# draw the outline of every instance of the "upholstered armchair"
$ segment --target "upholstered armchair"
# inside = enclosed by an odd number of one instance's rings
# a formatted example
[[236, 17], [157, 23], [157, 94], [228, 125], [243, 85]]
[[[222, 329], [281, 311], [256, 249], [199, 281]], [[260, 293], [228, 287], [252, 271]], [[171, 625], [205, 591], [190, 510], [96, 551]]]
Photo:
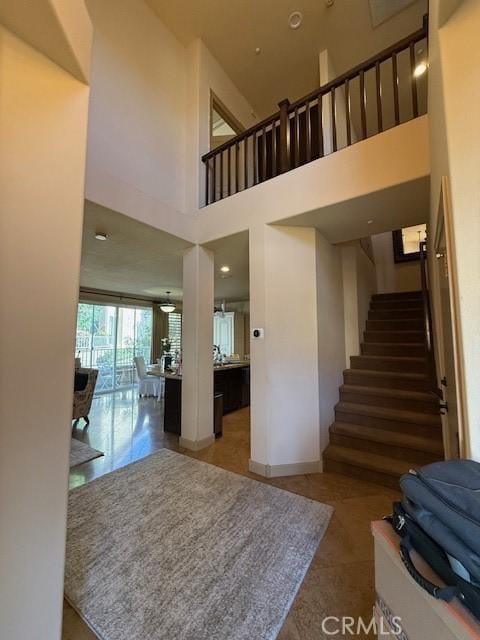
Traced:
[[82, 374], [86, 374], [88, 377], [86, 386], [81, 390], [74, 391], [73, 404], [73, 413], [72, 418], [75, 422], [72, 426], [76, 427], [80, 419], [83, 418], [88, 426], [89, 420], [88, 415], [91, 407], [98, 373], [98, 369], [86, 368], [78, 368], [75, 373]]

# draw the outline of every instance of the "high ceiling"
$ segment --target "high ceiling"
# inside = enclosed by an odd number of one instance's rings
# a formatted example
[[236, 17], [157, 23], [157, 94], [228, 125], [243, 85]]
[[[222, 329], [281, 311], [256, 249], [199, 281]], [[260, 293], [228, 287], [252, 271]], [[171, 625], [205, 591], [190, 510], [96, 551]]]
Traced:
[[[184, 251], [191, 246], [189, 242], [89, 201], [85, 201], [82, 253], [80, 284], [82, 288], [128, 294], [146, 298], [162, 299], [167, 291], [171, 291], [173, 300], [182, 300], [182, 275]], [[215, 296], [217, 300], [245, 300], [249, 298], [248, 277], [248, 232], [217, 241], [211, 248], [215, 253]], [[95, 232], [107, 233], [107, 241], [95, 239]], [[223, 274], [219, 268], [225, 265], [230, 267], [229, 274]]]
[[[292, 101], [305, 95], [319, 85], [318, 55], [321, 50], [328, 48], [337, 76], [421, 27], [422, 17], [427, 9], [427, 0], [373, 0], [372, 4], [379, 16], [393, 6], [399, 11], [377, 26], [372, 28], [371, 7], [369, 0], [335, 0], [330, 8], [324, 0], [174, 0], [145, 0], [185, 46], [199, 36], [261, 118], [266, 117], [275, 111], [280, 100], [287, 98]], [[299, 11], [304, 15], [301, 27], [293, 31], [288, 25], [288, 17], [294, 11]]]

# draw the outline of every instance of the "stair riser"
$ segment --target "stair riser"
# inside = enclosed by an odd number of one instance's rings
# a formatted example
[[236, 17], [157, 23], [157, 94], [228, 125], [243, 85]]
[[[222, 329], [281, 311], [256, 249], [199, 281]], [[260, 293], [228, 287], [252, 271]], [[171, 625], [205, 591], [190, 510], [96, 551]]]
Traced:
[[406, 460], [417, 463], [421, 465], [428, 464], [439, 460], [439, 456], [431, 453], [413, 449], [389, 445], [369, 440], [341, 435], [332, 433], [330, 437], [331, 444], [357, 450], [397, 459]]
[[335, 420], [339, 422], [346, 422], [358, 425], [398, 432], [412, 435], [416, 435], [434, 439], [438, 439], [440, 427], [440, 418], [438, 426], [421, 425], [407, 422], [402, 422], [390, 419], [364, 415], [357, 413], [351, 413], [340, 410], [335, 410]]
[[372, 406], [397, 409], [436, 415], [438, 412], [438, 403], [434, 403], [409, 400], [398, 398], [390, 398], [382, 396], [373, 396], [375, 395], [340, 391], [340, 401], [345, 402], [368, 405]]
[[370, 386], [374, 387], [400, 389], [401, 390], [428, 391], [428, 385], [426, 380], [415, 380], [401, 379], [389, 376], [379, 378], [357, 373], [353, 370], [344, 373], [344, 383], [351, 385]]
[[423, 319], [423, 314], [421, 310], [414, 309], [382, 310], [378, 310], [370, 310], [368, 314], [368, 320], [390, 320], [403, 319]]
[[386, 357], [376, 357], [352, 356], [350, 359], [352, 369], [359, 369], [379, 371], [410, 373], [426, 373], [426, 361], [422, 361], [398, 360]]
[[411, 320], [405, 319], [403, 320], [367, 320], [366, 325], [366, 330], [369, 331], [406, 331], [411, 330], [420, 331], [424, 329], [423, 319], [417, 319]]
[[365, 331], [364, 336], [365, 342], [371, 342], [380, 343], [385, 342], [390, 343], [394, 342], [399, 343], [414, 343], [425, 344], [425, 335], [424, 331], [413, 331], [406, 333], [402, 331]]
[[411, 292], [399, 292], [389, 293], [373, 294], [372, 301], [395, 300], [400, 300], [411, 299], [422, 300], [422, 291], [413, 291]]
[[393, 356], [416, 357], [426, 357], [426, 349], [423, 344], [413, 345], [405, 345], [400, 343], [396, 344], [366, 343], [361, 344], [361, 353], [364, 355]]
[[422, 309], [423, 303], [421, 300], [414, 300], [404, 299], [402, 300], [376, 301], [372, 301], [370, 304], [370, 309], [374, 310], [389, 309]]
[[359, 480], [381, 485], [393, 489], [399, 490], [399, 476], [393, 476], [378, 472], [373, 471], [341, 462], [331, 460], [325, 457], [323, 465], [324, 471], [333, 473], [337, 473], [355, 478]]

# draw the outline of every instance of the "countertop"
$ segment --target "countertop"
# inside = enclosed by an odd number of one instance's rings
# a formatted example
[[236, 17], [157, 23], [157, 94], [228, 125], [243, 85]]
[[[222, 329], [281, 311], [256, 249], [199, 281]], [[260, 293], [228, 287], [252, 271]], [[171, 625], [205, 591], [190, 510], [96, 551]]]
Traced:
[[[214, 372], [240, 368], [249, 367], [250, 365], [250, 361], [242, 361], [216, 366], [213, 367]], [[160, 377], [168, 379], [174, 379], [181, 380], [183, 376], [170, 372], [162, 372], [158, 369], [153, 366], [148, 369], [147, 373], [150, 375], [154, 375]]]

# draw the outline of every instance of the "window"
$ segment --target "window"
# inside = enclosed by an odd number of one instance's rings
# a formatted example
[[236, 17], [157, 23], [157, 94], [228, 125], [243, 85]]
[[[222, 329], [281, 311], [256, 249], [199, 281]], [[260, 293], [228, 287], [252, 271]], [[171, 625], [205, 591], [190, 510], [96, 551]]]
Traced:
[[106, 392], [131, 386], [135, 380], [135, 370], [133, 358], [137, 356], [143, 356], [146, 363], [150, 363], [152, 342], [152, 309], [140, 307], [123, 307], [110, 305], [79, 303], [77, 315], [76, 355], [81, 358], [81, 366], [97, 368], [99, 372], [95, 392]]
[[172, 345], [171, 350], [174, 355], [176, 351], [181, 351], [182, 342], [181, 338], [182, 326], [182, 315], [179, 313], [172, 312], [168, 314], [168, 334]]
[[218, 346], [222, 354], [229, 356], [234, 352], [234, 312], [229, 312], [225, 313], [221, 312], [214, 313], [214, 345]]

